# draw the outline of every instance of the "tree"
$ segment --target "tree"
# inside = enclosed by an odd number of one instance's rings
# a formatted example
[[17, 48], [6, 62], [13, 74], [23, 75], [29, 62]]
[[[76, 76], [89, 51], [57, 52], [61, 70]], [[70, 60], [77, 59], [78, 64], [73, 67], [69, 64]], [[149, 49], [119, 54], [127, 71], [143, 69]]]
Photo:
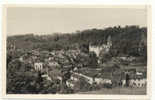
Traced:
[[111, 52], [105, 52], [104, 49], [100, 51], [99, 58], [99, 62], [103, 64], [105, 62], [110, 61], [110, 60], [112, 56], [110, 53]]
[[98, 63], [98, 59], [96, 53], [92, 51], [93, 52], [89, 52], [89, 60], [88, 58], [89, 62], [89, 66], [93, 68], [97, 67]]

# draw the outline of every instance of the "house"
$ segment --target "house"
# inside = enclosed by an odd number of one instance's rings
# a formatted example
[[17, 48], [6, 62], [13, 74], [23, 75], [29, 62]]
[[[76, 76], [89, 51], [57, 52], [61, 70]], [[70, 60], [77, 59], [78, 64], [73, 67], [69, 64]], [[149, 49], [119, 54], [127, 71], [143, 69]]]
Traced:
[[93, 53], [94, 51], [98, 58], [100, 51], [103, 49], [101, 47], [95, 46], [89, 46], [89, 52], [93, 51]]

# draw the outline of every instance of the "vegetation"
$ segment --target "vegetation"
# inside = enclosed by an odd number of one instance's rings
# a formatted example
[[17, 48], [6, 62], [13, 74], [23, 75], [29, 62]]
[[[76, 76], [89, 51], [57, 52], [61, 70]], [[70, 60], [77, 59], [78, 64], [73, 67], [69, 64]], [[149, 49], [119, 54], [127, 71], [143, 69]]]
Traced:
[[[145, 27], [140, 28], [139, 26], [124, 26], [126, 27], [114, 26], [116, 27], [111, 27], [104, 29], [92, 29], [80, 31], [77, 31], [71, 34], [69, 33], [61, 34], [57, 33], [49, 35], [40, 35], [42, 36], [32, 34], [12, 36], [7, 36], [7, 93], [32, 93], [30, 94], [37, 93], [58, 93], [62, 92], [60, 88], [63, 88], [63, 93], [69, 93], [75, 92], [73, 89], [69, 88], [65, 85], [66, 81], [70, 79], [71, 73], [75, 66], [79, 69], [85, 68], [92, 68], [92, 70], [98, 67], [104, 66], [98, 64], [99, 57], [101, 62], [105, 64], [109, 62], [112, 63], [112, 58], [118, 57], [122, 57], [126, 56], [129, 57], [131, 56], [141, 58], [135, 62], [143, 62], [146, 66], [147, 62], [147, 28]], [[52, 77], [55, 73], [62, 74], [63, 78], [62, 83], [55, 80], [52, 82], [47, 81], [40, 77], [40, 73], [30, 69], [33, 67], [33, 60], [31, 59], [33, 50], [35, 51], [39, 51], [39, 55], [37, 55], [40, 60], [45, 63], [45, 59], [48, 57], [48, 53], [61, 50], [64, 52], [59, 56], [54, 54], [54, 62], [56, 62], [61, 66], [58, 68], [48, 66], [48, 73], [51, 73]], [[107, 43], [107, 40], [110, 35], [112, 42], [112, 46], [107, 54], [103, 52], [102, 50], [98, 58], [94, 52], [89, 52], [89, 46], [91, 45], [96, 46], [100, 46]], [[79, 92], [80, 91], [92, 90], [93, 88], [90, 84], [86, 84], [85, 80], [81, 79], [77, 85], [78, 89], [74, 89]], [[24, 63], [20, 62], [19, 59], [23, 55], [25, 58]], [[89, 70], [84, 71], [83, 69], [81, 72], [89, 74]], [[91, 75], [95, 76], [97, 73], [91, 71]], [[80, 51], [77, 55], [76, 49], [80, 49]], [[102, 71], [106, 70], [105, 67]], [[73, 52], [70, 50], [76, 50]], [[108, 67], [108, 71], [109, 69], [111, 67]]]
[[[77, 45], [84, 49], [88, 49], [88, 46], [89, 44], [97, 46], [101, 45], [106, 43], [107, 41], [108, 36], [111, 36], [113, 45], [112, 46], [111, 52], [112, 56], [130, 55], [131, 56], [146, 56], [147, 46], [147, 28], [145, 27], [140, 28], [139, 26], [128, 26], [124, 27], [116, 26], [115, 27], [111, 27], [104, 29], [92, 29], [81, 31], [77, 31], [71, 34], [70, 33], [60, 34], [59, 33], [48, 35], [40, 35], [42, 36], [30, 34], [26, 35], [9, 36], [7, 39], [8, 43], [13, 43], [17, 46], [15, 47], [18, 48], [26, 50], [38, 49], [43, 50], [49, 50], [47, 51], [56, 50], [67, 49], [76, 48], [75, 44], [76, 45]], [[83, 50], [86, 51], [88, 50]], [[140, 46], [140, 50], [139, 48]]]

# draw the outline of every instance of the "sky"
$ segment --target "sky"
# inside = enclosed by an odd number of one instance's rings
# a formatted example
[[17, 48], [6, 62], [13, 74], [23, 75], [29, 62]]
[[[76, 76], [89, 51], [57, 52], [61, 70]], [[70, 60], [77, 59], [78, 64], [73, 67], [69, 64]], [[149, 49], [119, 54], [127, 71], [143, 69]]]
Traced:
[[147, 10], [145, 7], [136, 9], [137, 8], [42, 8], [36, 7], [38, 8], [26, 7], [11, 7], [7, 8], [7, 35], [20, 35], [27, 34], [31, 33], [39, 35], [55, 33], [70, 33], [74, 32], [78, 30], [82, 30], [95, 28], [102, 29], [111, 26], [116, 26], [121, 25], [119, 26], [132, 25], [138, 25], [142, 27], [147, 25]]

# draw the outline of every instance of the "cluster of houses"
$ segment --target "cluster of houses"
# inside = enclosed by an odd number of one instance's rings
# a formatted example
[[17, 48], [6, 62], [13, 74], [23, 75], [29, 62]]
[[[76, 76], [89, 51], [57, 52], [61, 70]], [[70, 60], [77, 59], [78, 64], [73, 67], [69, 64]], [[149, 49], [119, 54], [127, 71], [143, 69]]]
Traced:
[[[80, 80], [79, 76], [80, 77], [84, 78], [88, 84], [93, 85], [94, 83], [98, 85], [109, 84], [111, 87], [114, 83], [113, 84], [113, 79], [100, 77], [91, 77], [83, 74], [78, 71], [79, 69], [86, 65], [85, 63], [87, 59], [88, 61], [89, 55], [83, 52], [79, 49], [78, 48], [75, 50], [66, 50], [68, 51], [62, 50], [54, 50], [50, 52], [46, 51], [41, 51], [33, 50], [24, 54], [19, 57], [19, 61], [23, 63], [27, 62], [31, 64], [33, 69], [38, 72], [46, 69], [46, 73], [45, 73], [41, 76], [47, 80], [52, 81], [52, 77], [57, 77], [60, 81], [62, 80], [61, 73], [60, 71], [59, 74], [55, 74], [58, 72], [54, 71], [51, 75], [49, 71], [51, 70], [60, 69], [69, 69], [72, 74], [69, 80], [67, 82], [66, 80], [66, 85], [71, 88], [74, 88], [75, 86], [74, 82], [75, 83]], [[95, 46], [89, 45], [89, 52], [94, 51], [98, 58], [99, 56], [101, 51], [103, 51], [107, 54], [112, 46], [112, 44], [111, 37], [109, 36], [107, 40], [107, 43], [100, 46]], [[119, 80], [119, 84], [124, 87], [127, 84], [132, 87], [142, 87], [146, 85], [146, 78], [142, 77], [144, 78], [138, 79], [130, 79], [129, 81], [124, 78]], [[132, 61], [136, 58], [132, 57], [119, 57], [114, 59], [120, 60], [127, 61]], [[15, 50], [15, 46], [13, 45], [10, 46], [11, 50]], [[137, 72], [136, 75], [144, 76], [143, 75], [143, 73]], [[100, 73], [98, 74], [102, 74], [104, 73]], [[117, 79], [116, 77], [115, 79]]]

